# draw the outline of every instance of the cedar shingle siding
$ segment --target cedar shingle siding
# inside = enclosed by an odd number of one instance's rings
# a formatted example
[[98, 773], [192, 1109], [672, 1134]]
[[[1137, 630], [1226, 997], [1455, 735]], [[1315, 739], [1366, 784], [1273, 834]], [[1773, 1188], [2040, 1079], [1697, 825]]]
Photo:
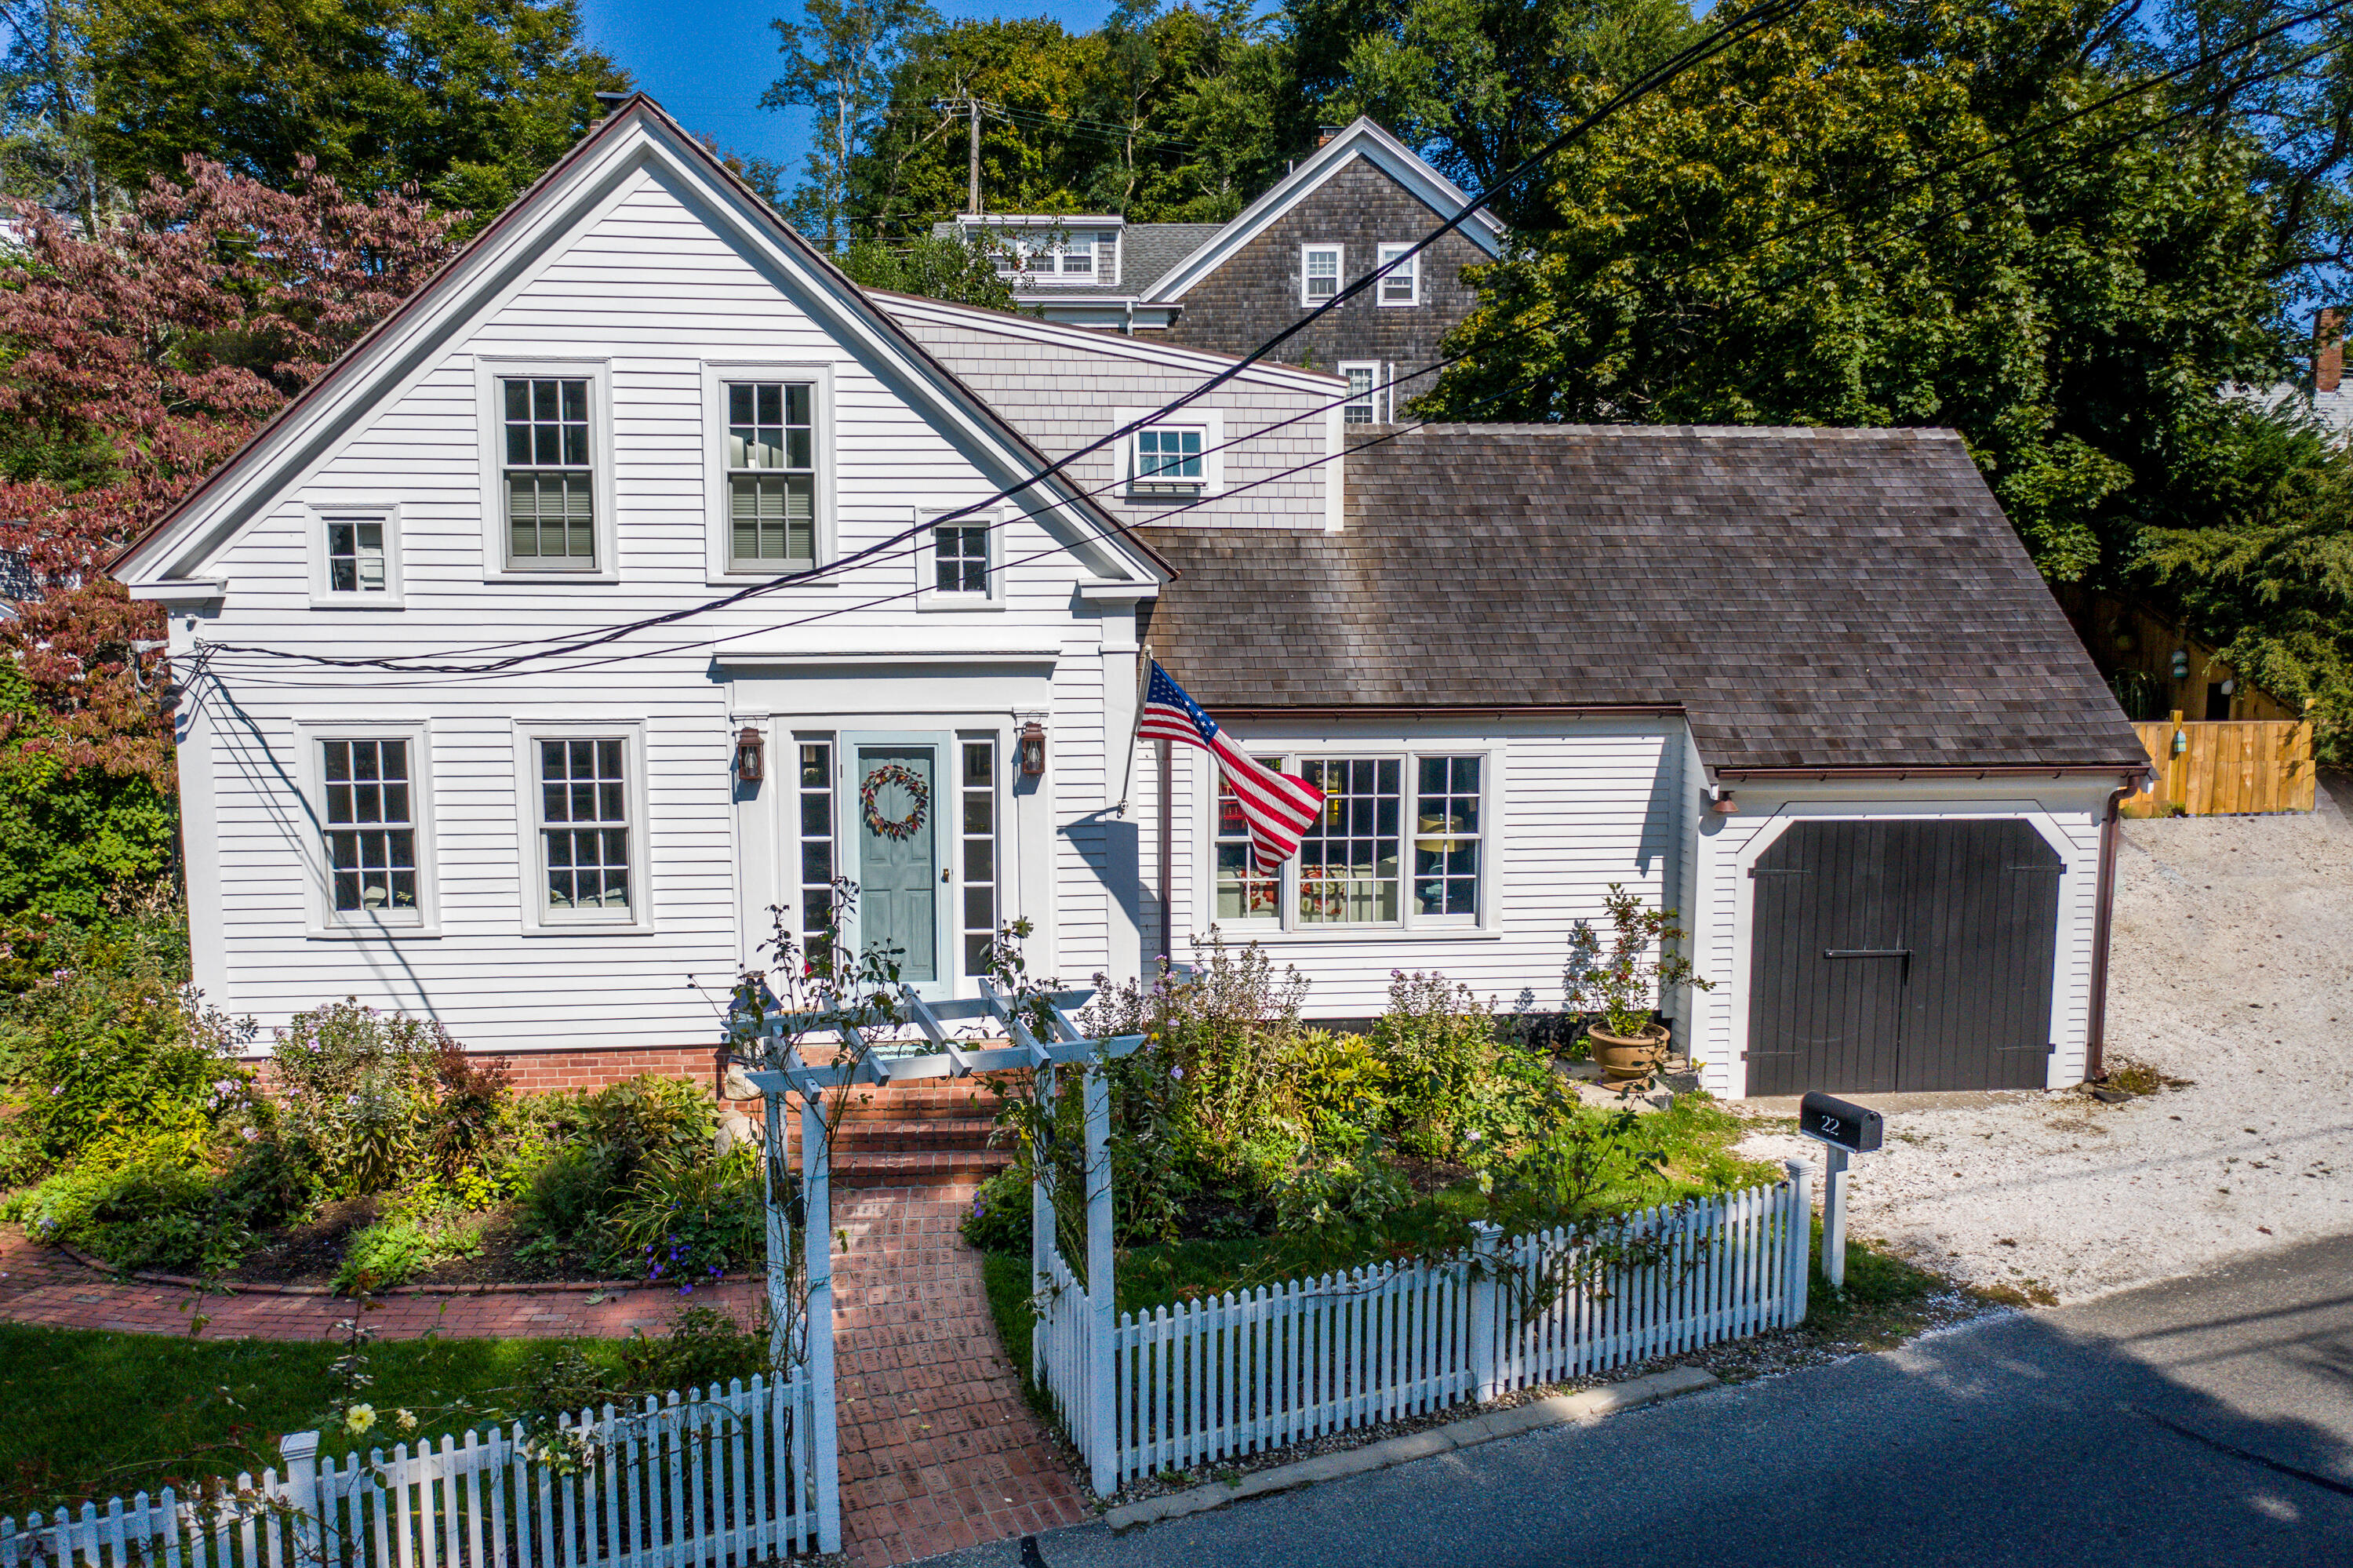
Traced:
[[1347, 457], [1345, 533], [1149, 528], [1144, 536], [1182, 573], [1153, 610], [1149, 632], [1161, 659], [1207, 707], [1490, 706], [1680, 704], [1705, 764], [1731, 768], [2144, 767], [2138, 741], [1952, 431], [1453, 425], [1377, 439]]
[[[1344, 245], [1344, 281], [1352, 281], [1373, 269], [1380, 243], [1416, 241], [1449, 215], [1436, 213], [1367, 159], [1359, 155], [1291, 208], [1218, 270], [1188, 291], [1168, 342], [1228, 353], [1245, 354], [1302, 315], [1301, 246], [1314, 242]], [[1433, 362], [1444, 335], [1471, 312], [1477, 295], [1461, 281], [1461, 270], [1490, 260], [1480, 247], [1454, 231], [1423, 252], [1420, 305], [1382, 308], [1369, 288], [1278, 348], [1271, 358], [1330, 372], [1343, 360], [1394, 360], [1400, 367]], [[1398, 388], [1399, 398], [1424, 388], [1419, 383]]]

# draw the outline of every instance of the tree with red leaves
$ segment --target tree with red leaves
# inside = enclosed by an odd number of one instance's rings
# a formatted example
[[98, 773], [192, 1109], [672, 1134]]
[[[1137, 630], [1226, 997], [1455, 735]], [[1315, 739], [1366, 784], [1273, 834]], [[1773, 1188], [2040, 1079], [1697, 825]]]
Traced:
[[153, 883], [169, 871], [175, 780], [170, 723], [155, 695], [166, 674], [148, 643], [164, 636], [157, 608], [132, 600], [106, 573], [108, 562], [447, 259], [464, 213], [436, 215], [414, 186], [360, 200], [305, 163], [295, 190], [281, 192], [191, 157], [185, 185], [156, 178], [130, 212], [90, 235], [34, 202], [6, 201], [15, 242], [0, 257], [0, 547], [31, 587], [0, 636], [0, 919], [31, 910], [78, 920], [98, 916], [110, 893]]

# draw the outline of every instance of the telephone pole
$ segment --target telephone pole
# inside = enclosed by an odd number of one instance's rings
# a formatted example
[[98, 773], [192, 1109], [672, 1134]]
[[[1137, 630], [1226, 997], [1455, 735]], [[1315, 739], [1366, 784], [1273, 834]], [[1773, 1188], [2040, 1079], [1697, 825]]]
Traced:
[[983, 212], [980, 175], [981, 126], [985, 105], [976, 96], [966, 94], [956, 98], [935, 101], [934, 108], [944, 113], [968, 115], [968, 196], [966, 212], [976, 217]]

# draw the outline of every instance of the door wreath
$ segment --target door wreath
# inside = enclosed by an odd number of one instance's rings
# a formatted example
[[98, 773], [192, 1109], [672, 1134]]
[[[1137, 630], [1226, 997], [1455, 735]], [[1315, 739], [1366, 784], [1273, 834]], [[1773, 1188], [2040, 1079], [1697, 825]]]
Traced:
[[[923, 828], [930, 790], [921, 775], [900, 764], [887, 763], [875, 768], [862, 781], [860, 790], [861, 815], [868, 829], [892, 841], [903, 841], [911, 838]], [[904, 818], [884, 817], [876, 805], [881, 790], [894, 784], [906, 792], [912, 803]]]

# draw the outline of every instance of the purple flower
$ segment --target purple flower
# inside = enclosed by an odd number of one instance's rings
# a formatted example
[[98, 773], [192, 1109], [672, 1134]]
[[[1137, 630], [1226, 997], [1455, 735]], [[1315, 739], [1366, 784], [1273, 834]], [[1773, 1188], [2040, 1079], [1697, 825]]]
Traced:
[[1171, 1068], [1171, 1079], [1181, 1080], [1184, 1075], [1184, 1071], [1181, 1065], [1177, 1065]]

